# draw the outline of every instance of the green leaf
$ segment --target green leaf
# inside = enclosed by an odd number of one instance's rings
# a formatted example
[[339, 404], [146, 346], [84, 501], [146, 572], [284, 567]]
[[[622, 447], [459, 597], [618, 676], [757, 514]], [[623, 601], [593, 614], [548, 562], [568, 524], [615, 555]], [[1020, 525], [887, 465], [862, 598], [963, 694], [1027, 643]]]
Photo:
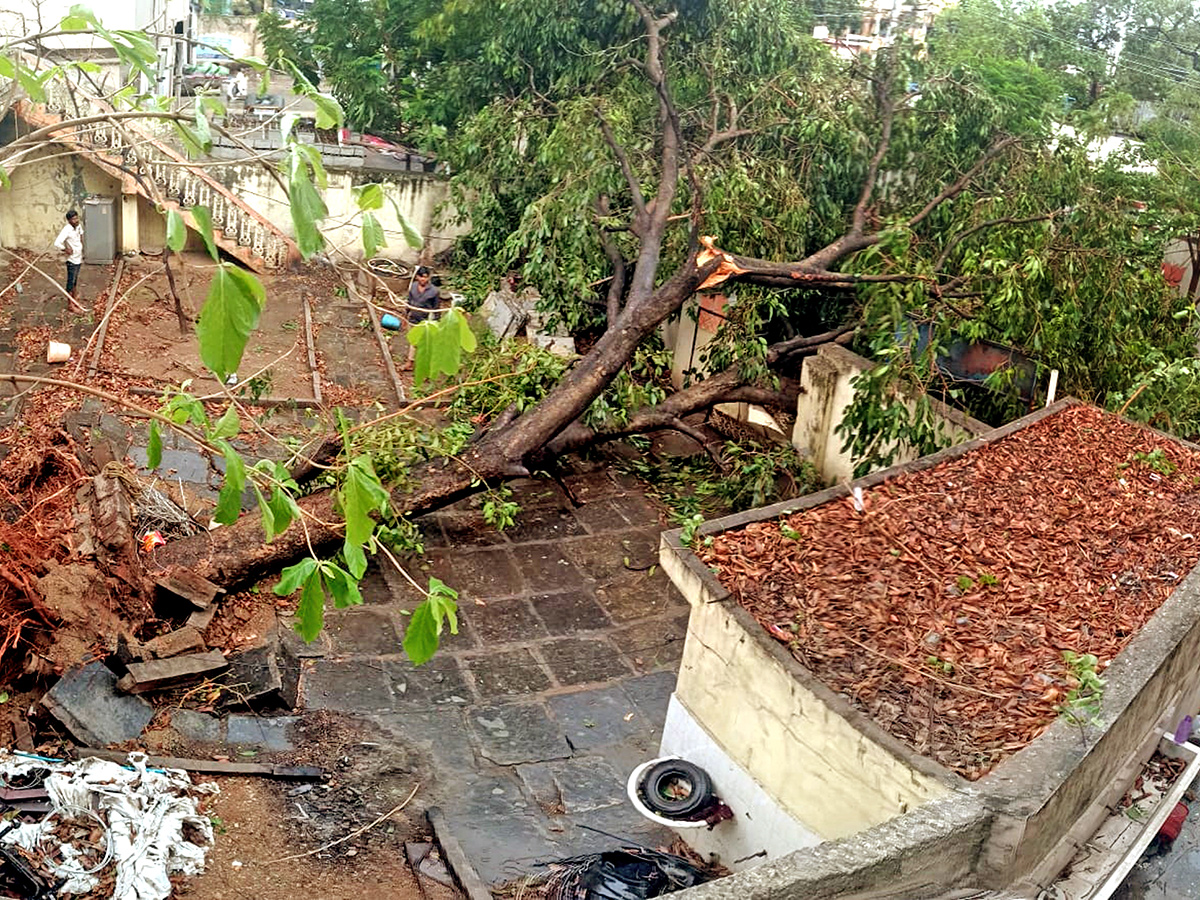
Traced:
[[15, 64], [15, 71], [16, 79], [29, 98], [38, 103], [44, 103], [46, 98], [42, 82], [34, 71], [18, 61]]
[[204, 153], [211, 153], [213, 140], [210, 125], [204, 109], [205, 105], [202, 98], [201, 102], [197, 102], [195, 109], [195, 135]]
[[324, 563], [325, 584], [334, 600], [335, 607], [340, 608], [356, 605], [361, 605], [363, 601], [358, 584], [358, 579], [336, 565], [332, 563]]
[[413, 664], [418, 666], [428, 661], [437, 652], [445, 621], [449, 620], [452, 633], [457, 634], [456, 593], [437, 578], [431, 577], [429, 597], [414, 610], [408, 622], [403, 643], [404, 650]]
[[[176, 120], [173, 124], [188, 157], [192, 159], [202, 156], [207, 152], [204, 139], [192, 128], [184, 123]], [[209, 143], [211, 147], [211, 138]]]
[[358, 208], [363, 211], [376, 210], [382, 208], [384, 200], [384, 192], [382, 186], [376, 182], [355, 187], [353, 191]]
[[226, 465], [224, 481], [220, 491], [213, 519], [220, 524], [227, 525], [233, 524], [239, 517], [241, 510], [241, 497], [245, 487], [246, 480], [245, 465], [239, 454], [222, 440], [218, 444], [222, 449]]
[[380, 248], [387, 246], [383, 230], [379, 222], [372, 212], [363, 212], [362, 235], [365, 259], [372, 259]]
[[468, 354], [472, 353], [476, 350], [478, 342], [476, 337], [470, 326], [464, 313], [459, 308], [451, 308], [444, 316], [448, 322], [448, 327], [452, 329], [457, 328], [458, 332], [459, 345], [462, 351]]
[[300, 118], [299, 114], [293, 113], [287, 113], [281, 117], [280, 124], [282, 137], [281, 140], [287, 142], [293, 128]]
[[6, 56], [0, 55], [0, 77], [11, 79], [15, 79], [15, 68], [12, 60]]
[[307, 580], [318, 565], [318, 561], [311, 557], [306, 557], [299, 562], [282, 570], [280, 580], [274, 588], [274, 593], [281, 597], [290, 595]]
[[180, 252], [186, 244], [186, 227], [182, 215], [176, 210], [167, 210], [167, 227], [166, 242], [169, 249], [174, 252]]
[[[275, 534], [280, 534], [284, 532], [293, 520], [300, 518], [300, 512], [294, 498], [284, 489], [276, 487], [273, 492], [269, 505], [273, 515]], [[268, 542], [274, 538], [267, 538]]]
[[384, 509], [388, 501], [388, 494], [374, 470], [369, 456], [364, 454], [351, 461], [347, 467], [338, 499], [345, 523], [345, 535], [343, 551], [354, 575], [360, 577], [367, 566], [361, 547], [371, 536], [376, 526], [371, 513]]
[[215, 272], [197, 327], [201, 361], [222, 380], [238, 368], [249, 336], [258, 323], [265, 295], [261, 283], [252, 275], [229, 264], [222, 264]]
[[344, 119], [344, 115], [341, 106], [333, 96], [315, 92], [310, 92], [307, 97], [314, 103], [316, 110], [316, 127], [322, 129], [331, 129], [340, 127]]
[[313, 642], [322, 630], [325, 598], [320, 568], [316, 565], [304, 583], [300, 601], [297, 611], [297, 630], [306, 642]]
[[[302, 165], [303, 171], [299, 172], [293, 164], [289, 187], [290, 211], [297, 245], [303, 257], [307, 260], [320, 251], [324, 245], [324, 239], [319, 229], [319, 224], [327, 215], [326, 206], [308, 176], [307, 167]], [[293, 156], [298, 155], [293, 144]]]
[[310, 167], [314, 177], [315, 183], [320, 189], [326, 189], [328, 185], [327, 174], [323, 165], [319, 148], [314, 145], [297, 141], [292, 144], [293, 158], [293, 174], [297, 173], [296, 160], [306, 164]]
[[190, 209], [191, 215], [196, 223], [197, 229], [206, 246], [209, 254], [214, 261], [219, 261], [219, 255], [215, 244], [210, 210], [205, 206], [195, 206]]
[[157, 469], [161, 465], [163, 445], [158, 422], [155, 420], [150, 420], [149, 431], [147, 446], [147, 468], [151, 470]]
[[67, 32], [79, 32], [91, 30], [92, 19], [81, 15], [76, 15], [73, 10], [59, 22], [59, 30]]
[[240, 431], [240, 420], [237, 414], [235, 407], [231, 404], [214, 426], [209, 436], [212, 439], [221, 439], [233, 437]]
[[420, 233], [411, 223], [401, 210], [398, 204], [394, 198], [388, 195], [388, 199], [392, 204], [398, 221], [400, 225], [406, 241], [411, 248], [418, 249], [424, 247], [424, 241]]
[[264, 532], [264, 538], [265, 542], [270, 543], [277, 533], [275, 530], [275, 521], [274, 512], [256, 483], [250, 482], [257, 501]]

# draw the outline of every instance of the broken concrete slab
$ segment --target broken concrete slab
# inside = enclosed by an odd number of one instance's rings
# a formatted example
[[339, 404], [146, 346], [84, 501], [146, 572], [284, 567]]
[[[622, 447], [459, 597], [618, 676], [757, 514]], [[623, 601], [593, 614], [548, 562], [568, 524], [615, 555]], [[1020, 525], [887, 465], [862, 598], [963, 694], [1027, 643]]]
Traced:
[[202, 633], [207, 629], [215, 615], [216, 611], [216, 605], [214, 604], [203, 610], [197, 610], [191, 613], [186, 621], [186, 625], [195, 629]]
[[153, 717], [153, 708], [143, 699], [118, 693], [116, 676], [101, 663], [96, 662], [67, 674], [42, 698], [42, 705], [78, 740], [85, 745], [102, 746], [136, 739]]
[[489, 330], [501, 340], [519, 335], [535, 305], [537, 300], [522, 299], [507, 291], [494, 291], [489, 293], [480, 307], [478, 315], [486, 323]]
[[243, 706], [260, 707], [266, 705], [281, 705], [294, 709], [298, 699], [299, 672], [300, 662], [295, 656], [281, 649], [279, 644], [273, 641], [262, 646], [243, 651], [228, 658], [229, 669], [219, 681], [229, 689], [230, 694], [226, 699], [226, 706]]
[[154, 584], [168, 594], [186, 601], [197, 610], [205, 610], [224, 589], [187, 568], [180, 567], [157, 579]]
[[181, 736], [190, 741], [206, 743], [218, 743], [223, 741], [223, 721], [214, 716], [188, 709], [178, 709], [171, 712], [171, 727]]
[[201, 653], [188, 654], [171, 658], [138, 663], [131, 663], [128, 667], [128, 674], [117, 683], [118, 689], [130, 693], [139, 693], [171, 686], [224, 672], [229, 663], [220, 652], [214, 650]]
[[190, 625], [152, 639], [143, 644], [141, 649], [149, 658], [158, 659], [163, 659], [185, 654], [206, 651], [207, 647], [199, 631]]

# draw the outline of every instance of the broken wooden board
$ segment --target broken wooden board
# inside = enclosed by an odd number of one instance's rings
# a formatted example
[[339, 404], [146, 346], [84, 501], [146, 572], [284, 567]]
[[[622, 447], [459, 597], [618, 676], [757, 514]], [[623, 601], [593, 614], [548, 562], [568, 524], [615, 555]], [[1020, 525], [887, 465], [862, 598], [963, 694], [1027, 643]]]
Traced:
[[224, 589], [186, 568], [179, 568], [155, 580], [156, 585], [166, 591], [185, 600], [198, 610], [206, 610], [219, 593], [224, 593]]
[[[241, 762], [150, 756], [146, 758], [146, 765], [151, 768], [177, 769], [206, 774], [256, 776], [288, 781], [320, 781], [327, 777], [326, 770], [319, 767], [274, 765], [265, 763]], [[91, 756], [122, 764], [127, 764], [129, 752], [89, 748], [81, 748], [77, 751], [80, 758]]]
[[117, 686], [119, 690], [135, 694], [167, 687], [213, 675], [223, 671], [228, 667], [227, 659], [218, 651], [211, 651], [183, 655], [170, 658], [138, 663], [131, 663], [127, 666], [128, 674], [119, 680]]

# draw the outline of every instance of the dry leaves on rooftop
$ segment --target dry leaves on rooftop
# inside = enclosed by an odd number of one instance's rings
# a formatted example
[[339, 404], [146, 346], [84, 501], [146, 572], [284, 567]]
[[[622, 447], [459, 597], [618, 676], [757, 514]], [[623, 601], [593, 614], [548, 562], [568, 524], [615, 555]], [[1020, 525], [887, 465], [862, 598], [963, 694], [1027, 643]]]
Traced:
[[1091, 408], [1069, 407], [1011, 436], [930, 469], [898, 477], [866, 492], [861, 513], [849, 498], [719, 535], [698, 553], [732, 594], [812, 672], [912, 748], [973, 780], [1034, 739], [1054, 720], [1072, 685], [1062, 651], [1096, 654], [1104, 667], [1120, 652], [1200, 558], [1200, 457], [1172, 440]]

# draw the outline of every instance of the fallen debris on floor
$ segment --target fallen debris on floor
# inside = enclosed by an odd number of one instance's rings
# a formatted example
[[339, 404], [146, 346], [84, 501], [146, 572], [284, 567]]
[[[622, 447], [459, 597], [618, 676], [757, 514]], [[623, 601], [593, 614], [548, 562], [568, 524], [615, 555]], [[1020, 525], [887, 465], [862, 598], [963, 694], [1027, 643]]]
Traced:
[[128, 674], [117, 682], [118, 689], [130, 693], [141, 693], [194, 681], [217, 674], [228, 668], [228, 663], [220, 651], [213, 650], [200, 653], [193, 653], [128, 665]]
[[[175, 769], [206, 774], [259, 776], [286, 781], [323, 781], [329, 776], [326, 770], [319, 767], [309, 766], [292, 766], [247, 762], [236, 762], [168, 757], [146, 756], [145, 764], [154, 768]], [[81, 755], [89, 755], [99, 759], [118, 762], [125, 758], [127, 753], [96, 748], [87, 748], [80, 751]]]
[[700, 869], [682, 857], [641, 847], [625, 847], [617, 850], [560, 860], [548, 864], [551, 872], [542, 885], [540, 896], [548, 900], [574, 900], [578, 898], [595, 898], [601, 900], [646, 900], [700, 884], [708, 880], [708, 876]]
[[67, 674], [41, 699], [42, 706], [68, 729], [74, 737], [85, 745], [101, 745], [123, 742], [136, 739], [153, 717], [153, 708], [143, 699], [117, 692], [117, 677], [101, 663], [95, 662]]
[[172, 894], [171, 875], [192, 875], [203, 871], [206, 853], [213, 843], [212, 823], [198, 809], [198, 795], [216, 793], [215, 784], [193, 784], [185, 772], [177, 770], [148, 769], [144, 754], [128, 754], [125, 766], [93, 757], [71, 762], [0, 751], [0, 783], [43, 786], [52, 810], [38, 821], [23, 822], [0, 834], [0, 845], [20, 849], [22, 857], [61, 880], [57, 893], [88, 893], [110, 882], [112, 900], [163, 900]]

